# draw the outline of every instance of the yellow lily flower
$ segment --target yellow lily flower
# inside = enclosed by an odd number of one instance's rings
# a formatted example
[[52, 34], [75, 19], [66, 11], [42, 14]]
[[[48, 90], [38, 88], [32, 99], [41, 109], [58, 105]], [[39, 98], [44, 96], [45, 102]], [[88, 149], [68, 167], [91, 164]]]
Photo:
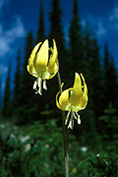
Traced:
[[[77, 119], [78, 124], [81, 124], [80, 116], [77, 112], [81, 110], [85, 109], [86, 106], [88, 102], [88, 91], [86, 83], [84, 78], [82, 74], [75, 73], [75, 78], [73, 87], [65, 90], [62, 92], [60, 96], [59, 97], [60, 92], [57, 93], [56, 98], [56, 104], [58, 108], [64, 111], [68, 111], [68, 113], [65, 120], [65, 124], [67, 125], [67, 128], [71, 128], [72, 129], [74, 125], [74, 121], [73, 116], [76, 120]], [[70, 115], [71, 113], [71, 117]]]
[[[31, 75], [37, 78], [35, 82], [34, 81], [33, 89], [35, 89], [37, 94], [38, 92], [41, 96], [42, 94], [42, 86], [43, 88], [43, 89], [47, 90], [46, 81], [54, 77], [56, 74], [59, 68], [58, 58], [58, 53], [55, 40], [53, 38], [53, 47], [49, 48], [49, 41], [46, 39], [43, 43], [41, 42], [38, 43], [34, 48], [31, 53], [28, 61], [27, 70]], [[43, 86], [42, 84], [43, 82]]]

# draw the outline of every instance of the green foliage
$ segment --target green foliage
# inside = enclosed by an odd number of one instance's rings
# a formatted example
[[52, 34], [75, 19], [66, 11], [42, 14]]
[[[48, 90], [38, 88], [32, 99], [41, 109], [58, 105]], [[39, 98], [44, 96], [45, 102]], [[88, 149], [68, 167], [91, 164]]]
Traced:
[[[33, 125], [25, 127], [17, 127], [12, 124], [10, 124], [3, 122], [0, 124], [1, 128], [0, 137], [0, 175], [7, 177], [33, 177], [31, 176], [38, 177], [60, 177], [64, 176], [64, 160], [62, 136], [62, 129], [58, 127], [55, 119], [46, 121], [48, 122], [44, 123], [40, 121], [35, 122]], [[105, 177], [103, 176], [118, 177], [118, 172], [117, 167], [118, 163], [117, 156], [117, 152], [109, 151], [104, 151], [102, 146], [101, 148], [97, 148], [100, 142], [97, 138], [95, 149], [85, 142], [84, 143], [84, 147], [80, 139], [79, 143], [70, 130], [69, 145], [70, 167], [70, 177], [84, 177], [82, 176], [89, 177], [87, 176], [96, 177]], [[85, 134], [81, 136], [85, 139]]]
[[112, 150], [111, 149], [115, 151], [117, 151], [117, 148], [116, 148], [118, 144], [117, 140], [118, 138], [118, 116], [116, 116], [116, 110], [113, 106], [112, 103], [109, 103], [108, 108], [104, 111], [105, 115], [102, 116], [98, 119], [101, 121], [101, 125], [105, 128], [101, 130], [102, 134], [102, 139], [104, 142], [105, 143], [111, 142], [109, 143], [111, 144], [106, 147], [108, 150]]
[[[64, 157], [62, 137], [62, 129], [58, 127], [56, 122], [53, 118], [52, 120], [48, 120], [47, 123], [44, 124], [39, 121], [37, 122], [33, 125], [28, 128], [27, 132], [26, 133], [25, 131], [23, 136], [23, 130], [25, 130], [25, 126], [21, 131], [18, 130], [18, 126], [14, 133], [12, 129], [8, 131], [12, 132], [11, 135], [9, 135], [3, 136], [5, 130], [7, 130], [6, 127], [2, 128], [4, 131], [1, 132], [0, 141], [0, 174], [6, 176], [4, 175], [11, 177], [22, 177], [20, 176], [27, 177], [44, 177], [48, 176], [53, 177], [59, 177], [64, 176]], [[76, 141], [75, 136], [71, 135], [70, 136], [70, 144], [69, 148], [70, 154], [70, 171], [73, 175], [74, 168], [78, 165], [78, 158], [80, 155], [81, 150]], [[73, 148], [73, 147], [78, 147], [74, 149]], [[8, 126], [6, 125], [4, 124], [4, 126]], [[29, 134], [26, 136], [25, 134]], [[22, 136], [21, 134], [22, 131]]]
[[[40, 173], [40, 176], [54, 176], [54, 177], [62, 175], [64, 170], [63, 167], [64, 166], [62, 153], [63, 149], [61, 148], [63, 145], [62, 143], [61, 130], [59, 127], [57, 131], [57, 129], [56, 122], [53, 120], [49, 120], [46, 124], [42, 125], [41, 124], [40, 122], [36, 122], [31, 128], [31, 137], [33, 137], [32, 148], [33, 158], [31, 164], [30, 163], [33, 172], [36, 173]], [[40, 160], [40, 166], [39, 163], [39, 158]], [[61, 166], [61, 171], [60, 169]], [[34, 156], [35, 154], [35, 158]]]
[[90, 176], [88, 177], [117, 177], [118, 175], [118, 169], [117, 167], [118, 163], [118, 159], [117, 161], [118, 156], [115, 155], [117, 154], [111, 153], [108, 154], [103, 152], [101, 153], [96, 155], [92, 153], [90, 156], [88, 161], [86, 162], [84, 168], [85, 166], [84, 172], [83, 170], [82, 176], [86, 177]]

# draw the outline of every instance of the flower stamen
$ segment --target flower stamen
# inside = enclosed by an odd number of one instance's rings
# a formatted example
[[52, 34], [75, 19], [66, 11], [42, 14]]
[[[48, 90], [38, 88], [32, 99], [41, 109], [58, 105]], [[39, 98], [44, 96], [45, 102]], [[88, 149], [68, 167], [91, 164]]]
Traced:
[[66, 126], [69, 119], [69, 116], [71, 111], [69, 111], [66, 117], [65, 124]]
[[73, 115], [73, 111], [71, 111], [71, 119], [70, 117], [69, 123], [67, 127], [68, 129], [70, 129], [68, 128], [73, 129], [74, 125]]
[[40, 93], [38, 94], [42, 95], [42, 78], [39, 77], [37, 83], [38, 81], [38, 88], [39, 86], [37, 93]]
[[37, 81], [38, 80], [34, 81], [33, 88], [35, 91], [37, 87]]
[[80, 126], [81, 123], [81, 121], [80, 117], [78, 117], [77, 122]]
[[44, 79], [43, 82], [43, 89], [47, 90], [46, 81], [46, 79]]
[[81, 123], [80, 115], [76, 112], [73, 113], [75, 119], [76, 119], [78, 124], [82, 124]]

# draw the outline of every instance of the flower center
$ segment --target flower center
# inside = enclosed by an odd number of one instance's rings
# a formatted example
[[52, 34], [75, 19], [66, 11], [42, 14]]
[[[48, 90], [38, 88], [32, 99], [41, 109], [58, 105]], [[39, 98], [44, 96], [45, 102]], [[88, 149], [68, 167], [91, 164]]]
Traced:
[[[47, 90], [46, 81], [46, 79], [43, 79], [40, 77], [38, 78], [37, 79], [34, 83], [33, 85], [33, 89], [36, 90], [35, 94], [39, 94], [42, 95], [42, 88], [45, 90]], [[43, 84], [42, 85], [42, 83], [43, 83]]]
[[66, 124], [68, 129], [70, 129], [68, 128], [73, 129], [74, 125], [74, 117], [76, 119], [78, 124], [82, 124], [81, 123], [80, 115], [76, 112], [75, 113], [72, 109], [71, 111], [69, 111], [66, 117], [65, 122], [65, 126]]

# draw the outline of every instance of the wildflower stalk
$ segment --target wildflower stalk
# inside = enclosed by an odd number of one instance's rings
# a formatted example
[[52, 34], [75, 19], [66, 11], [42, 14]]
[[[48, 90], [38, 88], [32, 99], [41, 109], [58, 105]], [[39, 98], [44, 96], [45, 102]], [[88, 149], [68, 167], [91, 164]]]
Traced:
[[[63, 132], [63, 136], [64, 150], [65, 165], [65, 177], [69, 177], [69, 156], [68, 151], [69, 137], [69, 131], [65, 125], [65, 111], [62, 111], [62, 120]], [[61, 79], [59, 71], [57, 73], [58, 81], [60, 92], [61, 94], [63, 90], [62, 91], [61, 83], [62, 85], [61, 80]]]

